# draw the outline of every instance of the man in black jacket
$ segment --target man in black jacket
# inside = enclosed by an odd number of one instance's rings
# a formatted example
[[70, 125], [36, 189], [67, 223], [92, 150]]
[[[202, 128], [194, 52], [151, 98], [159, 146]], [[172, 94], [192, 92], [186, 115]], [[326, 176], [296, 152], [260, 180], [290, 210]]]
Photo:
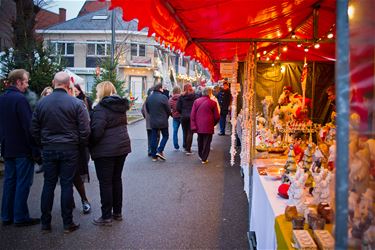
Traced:
[[87, 144], [90, 132], [88, 111], [82, 101], [68, 94], [70, 86], [70, 78], [68, 74], [64, 72], [57, 72], [53, 81], [55, 88], [52, 94], [41, 99], [37, 105], [33, 114], [31, 132], [36, 141], [42, 145], [42, 150], [44, 174], [44, 183], [41, 200], [42, 218], [42, 230], [47, 232], [51, 230], [51, 212], [53, 205], [54, 191], [59, 176], [61, 187], [61, 208], [64, 227], [64, 232], [69, 233], [79, 228], [79, 224], [74, 224], [72, 215], [73, 195], [73, 180], [78, 163], [79, 155], [79, 146]]
[[4, 226], [9, 225], [13, 223], [17, 226], [28, 226], [40, 223], [40, 219], [30, 218], [27, 201], [33, 180], [34, 164], [33, 158], [40, 157], [39, 151], [36, 145], [33, 141], [29, 130], [32, 113], [30, 106], [24, 94], [28, 87], [29, 73], [23, 69], [17, 69], [9, 72], [9, 81], [10, 85], [2, 96], [0, 96], [0, 131], [1, 153], [5, 161], [5, 171], [1, 212], [2, 222]]
[[[151, 152], [152, 160], [155, 161], [159, 158], [163, 160], [167, 160], [163, 153], [166, 144], [168, 140], [169, 135], [168, 128], [168, 119], [171, 115], [171, 111], [168, 99], [163, 93], [163, 88], [162, 84], [157, 84], [154, 88], [153, 93], [147, 98], [146, 105], [146, 109], [149, 114], [150, 118], [150, 125], [152, 130], [151, 135]], [[161, 131], [162, 137], [159, 147], [158, 146], [157, 139], [159, 131]]]
[[223, 84], [223, 87], [218, 94], [217, 98], [219, 103], [220, 109], [220, 119], [219, 123], [220, 127], [220, 131], [219, 135], [223, 136], [224, 134], [225, 136], [226, 118], [228, 114], [230, 105], [231, 105], [232, 97], [230, 91], [228, 82], [225, 81]]

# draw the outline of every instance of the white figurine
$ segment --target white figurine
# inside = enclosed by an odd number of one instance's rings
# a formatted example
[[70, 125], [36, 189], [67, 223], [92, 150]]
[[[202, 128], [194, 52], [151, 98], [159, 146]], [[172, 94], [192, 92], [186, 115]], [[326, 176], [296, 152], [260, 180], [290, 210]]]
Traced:
[[304, 214], [303, 213], [306, 207], [305, 204], [305, 190], [304, 190], [306, 179], [307, 181], [307, 174], [305, 174], [303, 169], [301, 168], [297, 168], [297, 172], [296, 172], [295, 176], [289, 175], [288, 176], [291, 182], [290, 189], [289, 187], [288, 194], [289, 198], [288, 203], [289, 206], [296, 206], [298, 213]]
[[321, 183], [323, 179], [323, 175], [324, 171], [322, 169], [319, 173], [312, 171], [311, 170], [312, 174], [315, 184], [314, 190], [312, 192], [313, 198], [314, 196], [313, 203], [314, 204], [318, 205], [321, 201], [320, 199], [322, 192], [322, 183]]
[[324, 170], [322, 172], [323, 176], [325, 172], [326, 174], [325, 178], [320, 182], [321, 195], [320, 193], [320, 202], [324, 202], [330, 204], [330, 185], [329, 185], [331, 181], [331, 172]]

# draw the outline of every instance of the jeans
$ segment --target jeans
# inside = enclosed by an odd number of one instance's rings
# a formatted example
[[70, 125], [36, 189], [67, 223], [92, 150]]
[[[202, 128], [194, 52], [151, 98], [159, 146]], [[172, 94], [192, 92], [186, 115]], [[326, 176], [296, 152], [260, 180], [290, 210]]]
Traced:
[[28, 221], [30, 219], [27, 201], [33, 180], [34, 168], [34, 162], [30, 158], [26, 157], [22, 157], [18, 158], [5, 158], [5, 167], [4, 176], [3, 191], [1, 212], [2, 216], [2, 221], [13, 221], [17, 223]]
[[178, 130], [180, 126], [181, 122], [180, 123], [180, 118], [173, 118], [173, 144], [175, 149], [179, 149], [178, 138]]
[[[152, 129], [147, 129], [147, 133], [148, 147], [148, 156], [151, 156], [151, 141]], [[158, 131], [157, 136], [157, 144], [159, 144], [160, 138], [160, 131]]]
[[[161, 153], [165, 150], [164, 149], [169, 137], [168, 127], [166, 128], [159, 129], [155, 128], [152, 129], [151, 138], [151, 156], [155, 158], [157, 152]], [[162, 137], [159, 147], [158, 148], [158, 143], [157, 136], [159, 132], [160, 131], [161, 131]]]
[[122, 180], [122, 172], [124, 164], [127, 154], [123, 155], [114, 157], [106, 157], [98, 158], [94, 160], [96, 172], [99, 181], [101, 204], [102, 219], [112, 219], [112, 209], [114, 214], [122, 214], [122, 201], [123, 197]]
[[54, 195], [54, 191], [59, 177], [60, 177], [61, 193], [61, 214], [63, 219], [63, 223], [65, 228], [74, 222], [72, 213], [73, 207], [73, 181], [78, 163], [79, 157], [79, 151], [77, 147], [77, 150], [69, 150], [65, 151], [59, 150], [43, 150], [42, 155], [43, 159], [44, 177], [44, 182], [41, 199], [41, 206], [42, 214], [41, 221], [43, 225], [50, 225], [52, 217], [51, 213], [53, 205]]
[[220, 124], [220, 132], [221, 134], [225, 134], [226, 120], [226, 119], [228, 112], [227, 110], [221, 110], [220, 115], [219, 126]]
[[183, 117], [185, 118], [181, 118], [181, 124], [183, 132], [183, 143], [184, 147], [187, 152], [191, 152], [192, 141], [193, 139], [193, 134], [191, 130], [190, 123], [190, 117]]

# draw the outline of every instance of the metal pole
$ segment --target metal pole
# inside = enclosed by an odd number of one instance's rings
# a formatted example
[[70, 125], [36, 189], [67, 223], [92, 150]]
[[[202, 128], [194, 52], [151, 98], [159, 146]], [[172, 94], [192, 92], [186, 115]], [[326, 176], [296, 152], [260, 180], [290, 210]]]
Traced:
[[115, 9], [113, 9], [111, 15], [112, 13], [111, 18], [111, 64], [113, 67], [114, 63], [115, 46], [116, 41], [115, 43]]
[[348, 0], [341, 0], [337, 2], [336, 28], [337, 26], [336, 53], [337, 57], [335, 74], [336, 88], [337, 117], [336, 118], [337, 125], [336, 142], [337, 147], [336, 156], [336, 206], [335, 249], [347, 249], [348, 242], [348, 227], [347, 223], [348, 219], [348, 160], [349, 150], [348, 146], [349, 128], [349, 73], [349, 31], [348, 16], [347, 12], [348, 8]]

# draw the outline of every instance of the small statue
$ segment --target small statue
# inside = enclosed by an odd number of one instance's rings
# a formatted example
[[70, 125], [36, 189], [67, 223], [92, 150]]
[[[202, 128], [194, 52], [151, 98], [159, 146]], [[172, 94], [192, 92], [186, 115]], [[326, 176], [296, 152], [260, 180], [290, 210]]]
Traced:
[[298, 167], [295, 176], [288, 175], [289, 180], [290, 178], [291, 184], [288, 193], [289, 198], [288, 203], [289, 206], [296, 206], [298, 212], [302, 214], [303, 214], [304, 211], [306, 207], [305, 202], [305, 194], [304, 190], [305, 184], [307, 178], [307, 174], [305, 174], [303, 169], [299, 168]]
[[297, 168], [295, 157], [293, 144], [292, 143], [289, 147], [288, 158], [284, 167], [285, 171], [285, 172], [282, 178], [282, 182], [284, 183], [288, 183], [289, 181], [288, 175], [290, 174], [294, 174], [296, 172]]
[[330, 204], [330, 185], [329, 185], [331, 181], [331, 172], [325, 170], [321, 172], [323, 177], [325, 174], [325, 178], [322, 179], [320, 183], [320, 187], [321, 191], [319, 199], [320, 199], [320, 202], [325, 202], [329, 204]]
[[303, 164], [303, 168], [307, 174], [308, 176], [306, 181], [305, 186], [311, 188], [313, 184], [313, 178], [310, 169], [312, 165], [312, 144], [308, 144], [307, 148], [305, 149], [303, 159], [302, 158]]
[[315, 186], [312, 192], [313, 198], [314, 196], [313, 203], [314, 204], [318, 205], [321, 201], [320, 199], [322, 192], [322, 190], [321, 183], [323, 179], [323, 175], [322, 177], [324, 171], [316, 172], [313, 171], [312, 174], [315, 184]]

